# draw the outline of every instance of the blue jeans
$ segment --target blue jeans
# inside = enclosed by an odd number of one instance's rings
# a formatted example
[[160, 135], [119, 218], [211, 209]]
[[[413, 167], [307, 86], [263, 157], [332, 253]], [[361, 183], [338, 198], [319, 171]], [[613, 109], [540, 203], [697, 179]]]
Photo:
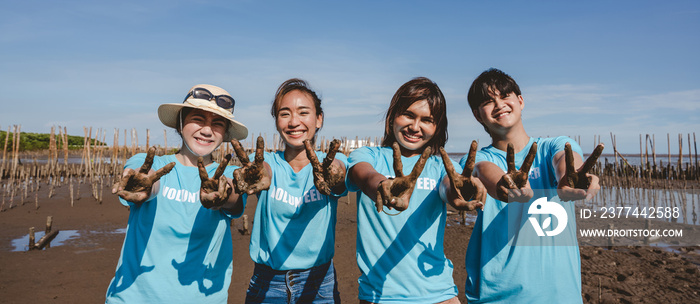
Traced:
[[273, 269], [267, 266], [256, 263], [253, 275], [250, 281], [245, 303], [340, 303], [340, 299], [337, 284], [333, 262], [331, 262], [308, 269], [282, 271]]

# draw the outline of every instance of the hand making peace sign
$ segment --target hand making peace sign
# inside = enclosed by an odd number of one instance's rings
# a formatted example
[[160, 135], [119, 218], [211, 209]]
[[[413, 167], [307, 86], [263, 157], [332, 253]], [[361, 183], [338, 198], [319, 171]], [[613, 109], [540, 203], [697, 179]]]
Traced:
[[250, 195], [261, 191], [269, 189], [271, 182], [270, 174], [264, 166], [264, 140], [262, 136], [257, 137], [255, 158], [253, 162], [250, 162], [247, 154], [238, 140], [234, 139], [231, 142], [235, 152], [243, 167], [234, 170], [233, 174], [235, 182], [234, 183], [236, 193], [246, 193]]
[[119, 182], [115, 183], [112, 189], [112, 193], [118, 195], [125, 200], [136, 204], [140, 204], [148, 200], [152, 193], [153, 185], [164, 175], [170, 172], [175, 167], [175, 161], [168, 164], [156, 171], [151, 172], [151, 169], [156, 150], [155, 147], [150, 147], [143, 164], [138, 172], [127, 167], [123, 172], [122, 177]]
[[534, 193], [530, 187], [528, 179], [529, 171], [537, 151], [537, 144], [535, 141], [531, 147], [520, 168], [520, 170], [516, 170], [514, 158], [515, 153], [512, 143], [508, 143], [506, 159], [508, 170], [497, 183], [497, 199], [503, 202], [527, 202], [533, 197]]
[[410, 174], [406, 176], [403, 175], [403, 167], [401, 159], [401, 153], [399, 144], [395, 141], [392, 146], [393, 150], [394, 165], [395, 178], [390, 178], [379, 183], [378, 188], [378, 193], [376, 203], [377, 211], [382, 212], [384, 204], [391, 209], [392, 208], [400, 211], [407, 210], [411, 196], [418, 177], [419, 177], [431, 152], [431, 147], [426, 147]]
[[318, 191], [323, 194], [328, 196], [336, 186], [344, 183], [346, 170], [337, 164], [333, 165], [336, 154], [340, 146], [340, 140], [335, 139], [331, 142], [329, 151], [323, 161], [323, 164], [319, 163], [317, 156], [309, 140], [304, 140], [307, 157], [311, 164], [313, 169], [314, 183]]
[[232, 192], [232, 188], [227, 179], [223, 174], [231, 158], [230, 154], [225, 157], [224, 161], [220, 163], [213, 177], [210, 179], [203, 163], [203, 158], [199, 156], [197, 164], [201, 181], [200, 196], [200, 201], [203, 206], [208, 209], [218, 210], [227, 200]]
[[597, 193], [600, 188], [599, 182], [599, 178], [595, 175], [588, 173], [596, 163], [604, 148], [604, 144], [599, 144], [584, 163], [578, 170], [574, 170], [574, 157], [570, 143], [565, 143], [565, 152], [566, 172], [559, 182], [558, 187], [559, 198], [564, 201], [578, 200], [583, 199], [589, 200]]
[[[439, 148], [451, 187], [456, 192], [457, 198], [453, 205], [456, 208], [460, 210], [475, 210], [477, 207], [483, 210], [484, 202], [486, 201], [487, 191], [482, 182], [476, 177], [471, 175], [475, 165], [475, 160], [476, 150], [478, 145], [476, 141], [472, 141], [467, 161], [461, 175], [457, 174], [451, 161], [447, 153], [442, 146]], [[467, 201], [466, 198], [474, 198], [471, 200]]]

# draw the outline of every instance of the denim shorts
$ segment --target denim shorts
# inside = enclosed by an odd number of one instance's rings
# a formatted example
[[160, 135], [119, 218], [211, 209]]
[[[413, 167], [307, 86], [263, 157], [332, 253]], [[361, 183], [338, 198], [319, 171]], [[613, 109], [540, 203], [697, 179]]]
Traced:
[[254, 272], [249, 284], [246, 294], [246, 303], [340, 303], [340, 300], [333, 261], [307, 269], [282, 271], [273, 269], [265, 265], [255, 263]]

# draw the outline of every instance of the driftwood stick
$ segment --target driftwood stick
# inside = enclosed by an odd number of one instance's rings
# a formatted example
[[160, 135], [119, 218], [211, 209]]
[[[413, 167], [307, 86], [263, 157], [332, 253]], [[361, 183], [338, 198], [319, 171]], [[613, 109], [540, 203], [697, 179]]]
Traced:
[[57, 231], [53, 231], [50, 233], [45, 235], [32, 247], [30, 247], [30, 250], [40, 250], [44, 248], [59, 234], [59, 230], [55, 230]]

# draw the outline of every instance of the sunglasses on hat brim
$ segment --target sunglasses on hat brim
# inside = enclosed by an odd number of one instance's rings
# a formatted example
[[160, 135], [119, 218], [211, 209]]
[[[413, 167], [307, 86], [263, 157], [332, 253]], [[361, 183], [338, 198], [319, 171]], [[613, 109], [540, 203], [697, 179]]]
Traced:
[[216, 104], [220, 107], [227, 110], [233, 111], [235, 104], [235, 100], [231, 96], [227, 95], [214, 95], [208, 90], [204, 88], [195, 88], [189, 92], [185, 98], [183, 102], [187, 100], [188, 98], [192, 97], [196, 99], [202, 99], [212, 101], [210, 100], [215, 100]]

